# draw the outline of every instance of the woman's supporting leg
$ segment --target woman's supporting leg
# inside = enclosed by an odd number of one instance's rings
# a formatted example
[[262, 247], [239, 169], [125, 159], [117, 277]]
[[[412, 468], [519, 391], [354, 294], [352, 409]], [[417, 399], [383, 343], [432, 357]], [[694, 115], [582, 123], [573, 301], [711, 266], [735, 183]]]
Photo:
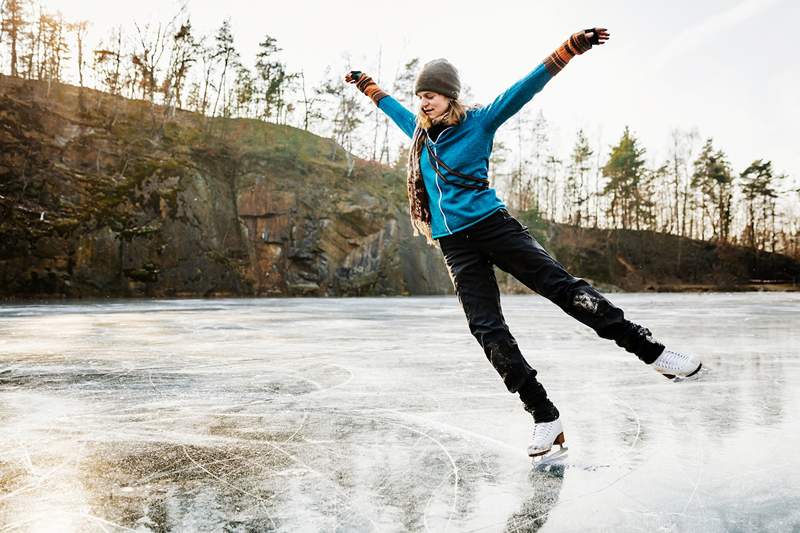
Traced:
[[497, 285], [492, 263], [468, 239], [455, 234], [440, 240], [446, 264], [458, 298], [464, 310], [470, 330], [485, 352], [486, 356], [503, 380], [508, 390], [513, 393], [518, 392], [525, 406], [537, 422], [548, 422], [558, 418], [558, 411], [548, 398], [545, 389], [536, 379], [536, 372], [525, 360], [507, 326], [502, 313], [499, 290]]
[[525, 285], [553, 302], [569, 315], [595, 330], [600, 337], [613, 340], [620, 346], [639, 357], [643, 362], [650, 364], [663, 352], [664, 346], [653, 338], [649, 329], [625, 319], [623, 310], [615, 306], [583, 279], [574, 277], [539, 244], [519, 222], [508, 214], [503, 214], [503, 223], [495, 225], [490, 235], [473, 235], [473, 239], [479, 238], [482, 249], [497, 266], [509, 273]]

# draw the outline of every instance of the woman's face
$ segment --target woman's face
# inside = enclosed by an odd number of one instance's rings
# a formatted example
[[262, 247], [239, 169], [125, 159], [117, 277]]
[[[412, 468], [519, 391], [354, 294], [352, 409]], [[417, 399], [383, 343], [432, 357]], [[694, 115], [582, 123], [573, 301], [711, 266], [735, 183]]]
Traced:
[[447, 111], [449, 104], [449, 98], [433, 91], [422, 91], [416, 94], [420, 99], [420, 109], [427, 114], [428, 117], [433, 120], [439, 117]]

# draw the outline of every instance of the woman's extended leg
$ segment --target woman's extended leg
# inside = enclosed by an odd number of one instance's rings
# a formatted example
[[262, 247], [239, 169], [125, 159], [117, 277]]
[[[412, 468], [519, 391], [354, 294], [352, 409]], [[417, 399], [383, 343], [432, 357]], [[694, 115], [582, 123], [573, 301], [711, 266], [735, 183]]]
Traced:
[[498, 266], [541, 295], [549, 299], [571, 316], [595, 330], [600, 337], [613, 340], [620, 346], [639, 357], [645, 364], [653, 363], [664, 350], [664, 346], [653, 338], [649, 329], [625, 319], [623, 310], [614, 305], [584, 280], [573, 276], [542, 247], [519, 222], [507, 213], [503, 213], [503, 223], [496, 227], [491, 238], [481, 234], [481, 248]]
[[536, 421], [549, 422], [559, 417], [558, 411], [549, 399], [543, 387], [536, 379], [536, 372], [524, 358], [506, 324], [502, 312], [499, 292], [492, 264], [486, 255], [480, 252], [465, 235], [456, 234], [441, 239], [440, 244], [457, 295], [466, 315], [470, 331], [482, 347], [487, 357], [502, 378], [508, 390], [513, 393], [518, 392], [527, 411], [531, 413]]

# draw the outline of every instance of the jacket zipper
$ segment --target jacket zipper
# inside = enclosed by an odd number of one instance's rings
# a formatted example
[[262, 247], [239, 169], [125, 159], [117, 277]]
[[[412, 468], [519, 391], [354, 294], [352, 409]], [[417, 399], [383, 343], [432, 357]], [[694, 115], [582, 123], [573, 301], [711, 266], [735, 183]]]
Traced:
[[[442, 205], [443, 193], [441, 188], [439, 184], [439, 177], [437, 172], [435, 178], [435, 182], [440, 195], [438, 203], [438, 206], [442, 215], [445, 227], [449, 234], [453, 234], [447, 223], [446, 216], [443, 210]], [[437, 137], [437, 141], [430, 141], [433, 145], [433, 151], [438, 159], [438, 153], [436, 149], [436, 145], [438, 141], [440, 141], [444, 133], [448, 130], [454, 126], [449, 126], [443, 130]], [[440, 170], [438, 162], [434, 162], [436, 168]]]

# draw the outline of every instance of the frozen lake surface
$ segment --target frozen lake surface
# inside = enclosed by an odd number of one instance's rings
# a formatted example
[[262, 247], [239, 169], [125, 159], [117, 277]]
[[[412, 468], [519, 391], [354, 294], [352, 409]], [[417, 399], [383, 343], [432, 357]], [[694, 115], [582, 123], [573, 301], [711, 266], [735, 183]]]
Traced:
[[525, 453], [533, 423], [517, 397], [508, 393], [469, 331], [456, 298], [275, 299], [115, 301], [0, 306], [0, 531], [488, 531], [674, 531], [703, 532], [800, 531], [800, 294], [742, 293], [734, 294], [610, 294], [609, 298], [673, 349], [701, 354], [708, 370], [699, 381], [672, 383], [536, 295], [503, 297], [509, 327], [561, 411], [569, 451], [562, 468], [534, 469]]

